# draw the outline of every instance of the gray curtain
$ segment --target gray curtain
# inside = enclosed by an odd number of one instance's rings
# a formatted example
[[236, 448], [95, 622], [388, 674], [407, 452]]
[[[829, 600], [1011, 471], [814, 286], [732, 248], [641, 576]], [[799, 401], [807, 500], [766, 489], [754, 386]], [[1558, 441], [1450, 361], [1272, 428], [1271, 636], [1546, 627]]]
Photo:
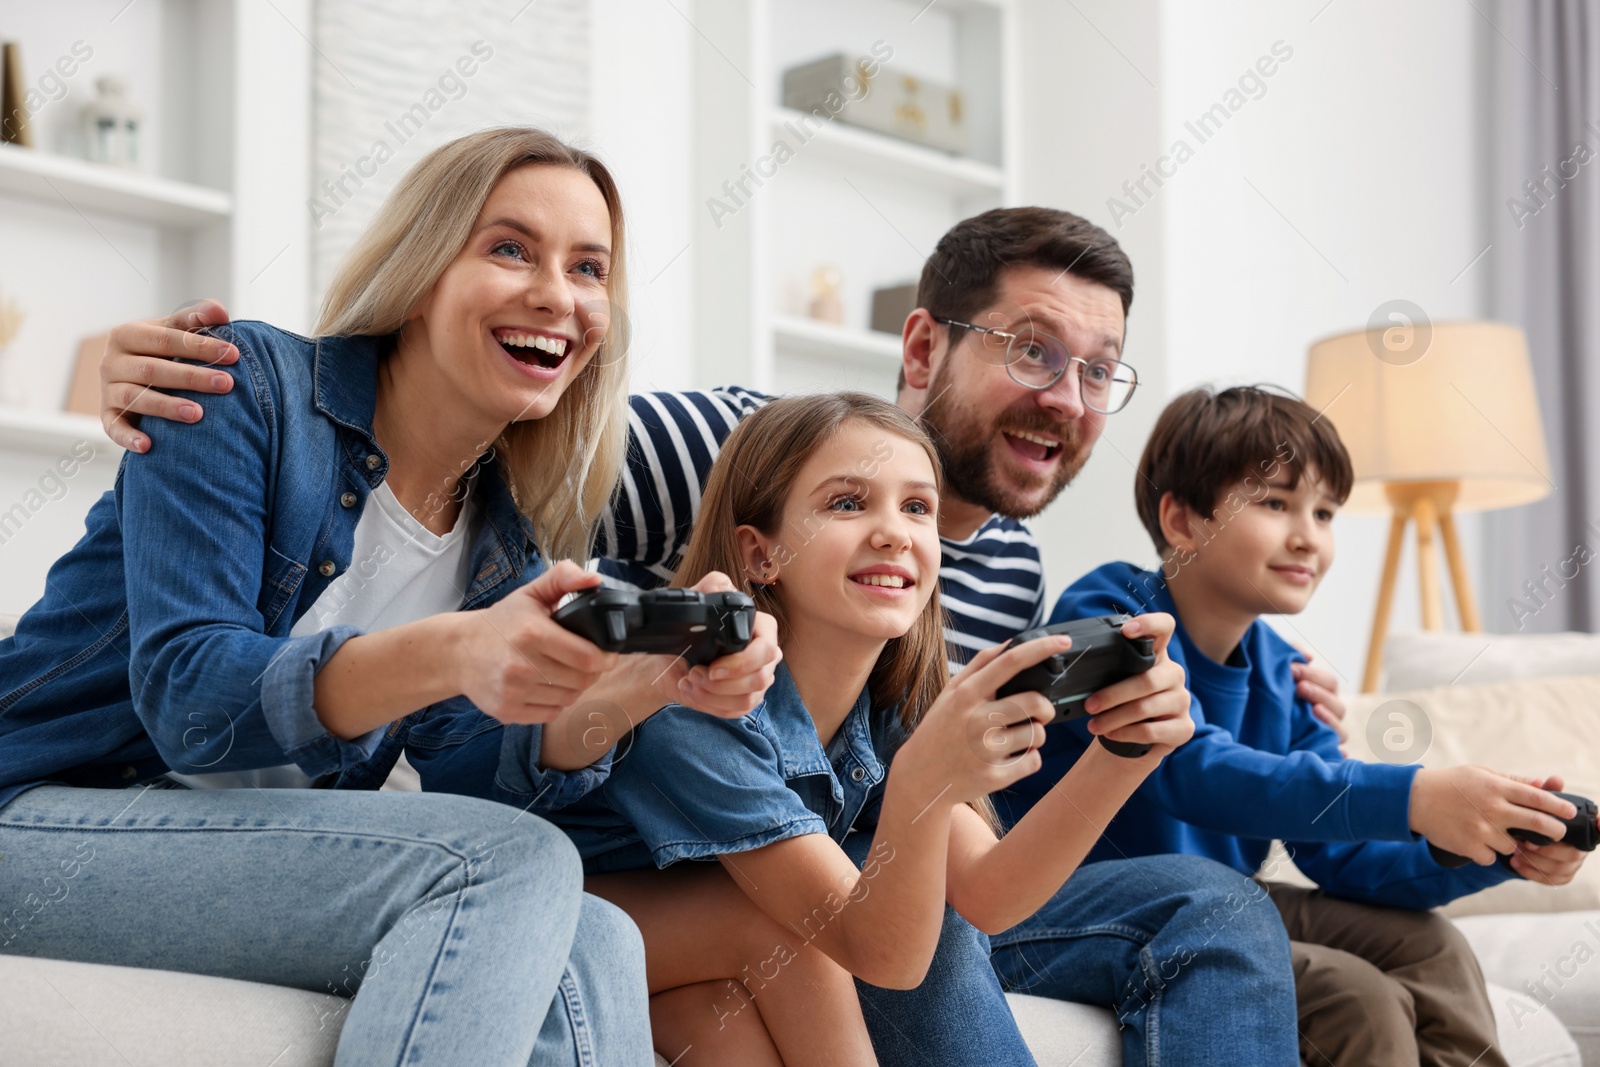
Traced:
[[1494, 211], [1487, 265], [1491, 316], [1520, 326], [1527, 333], [1556, 489], [1539, 503], [1486, 515], [1483, 614], [1487, 630], [1502, 632], [1594, 631], [1600, 621], [1600, 356], [1600, 5], [1590, 0], [1501, 0], [1482, 5], [1489, 121], [1486, 200]]

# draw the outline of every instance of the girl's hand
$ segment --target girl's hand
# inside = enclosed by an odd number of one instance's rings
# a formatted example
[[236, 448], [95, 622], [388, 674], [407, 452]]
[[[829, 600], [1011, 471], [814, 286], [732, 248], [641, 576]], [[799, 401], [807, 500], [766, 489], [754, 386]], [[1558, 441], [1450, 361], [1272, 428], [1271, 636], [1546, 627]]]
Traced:
[[1189, 714], [1190, 695], [1185, 686], [1184, 669], [1169, 658], [1167, 648], [1176, 625], [1172, 616], [1164, 613], [1151, 613], [1134, 617], [1121, 628], [1127, 637], [1152, 636], [1157, 663], [1150, 670], [1102, 689], [1087, 700], [1085, 706], [1092, 716], [1088, 726], [1090, 733], [1117, 741], [1152, 745], [1152, 749], [1143, 757], [1127, 762], [1140, 766], [1150, 766], [1193, 736], [1194, 724]]
[[564, 559], [535, 579], [485, 609], [462, 613], [458, 637], [459, 689], [483, 712], [508, 724], [547, 723], [575, 701], [621, 658], [617, 653], [606, 652], [552, 620], [551, 616], [565, 594], [588, 589], [600, 584], [600, 576]]
[[[674, 701], [696, 710], [724, 718], [738, 718], [755, 709], [761, 702], [768, 687], [772, 684], [776, 667], [783, 657], [777, 643], [777, 626], [774, 617], [758, 610], [752, 626], [752, 639], [745, 649], [724, 656], [707, 664], [687, 669], [677, 660], [675, 673], [668, 677], [667, 703]], [[732, 581], [722, 572], [712, 571], [690, 588], [705, 593], [736, 590]]]
[[234, 346], [219, 339], [199, 336], [187, 331], [228, 323], [228, 314], [219, 302], [207, 300], [182, 309], [164, 318], [119, 325], [111, 330], [101, 362], [101, 421], [109, 438], [130, 451], [142, 454], [150, 448], [150, 439], [135, 428], [135, 421], [140, 414], [193, 424], [202, 417], [202, 408], [191, 400], [173, 397], [158, 390], [184, 390], [208, 393], [226, 393], [232, 388], [232, 377], [213, 368], [237, 362], [238, 353]]
[[1033, 691], [996, 699], [996, 690], [1018, 673], [1071, 646], [1069, 637], [1040, 638], [1009, 649], [998, 645], [982, 650], [950, 681], [897, 755], [893, 766], [913, 776], [930, 801], [944, 796], [952, 804], [974, 802], [1037, 771], [1042, 763], [1037, 750], [1045, 740], [1044, 725], [1053, 719], [1056, 711], [1042, 694]]

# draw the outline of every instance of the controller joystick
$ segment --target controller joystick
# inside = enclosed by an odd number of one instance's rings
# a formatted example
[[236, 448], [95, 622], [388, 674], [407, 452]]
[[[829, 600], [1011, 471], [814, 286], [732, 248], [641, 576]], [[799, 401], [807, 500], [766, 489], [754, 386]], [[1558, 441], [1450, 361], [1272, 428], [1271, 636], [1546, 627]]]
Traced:
[[705, 593], [683, 588], [658, 589], [640, 592], [602, 588], [581, 594], [552, 614], [556, 622], [608, 652], [680, 655], [688, 666], [702, 665], [745, 648], [752, 640], [755, 609], [751, 597], [736, 591]]
[[[1151, 637], [1128, 638], [1120, 630], [1132, 617], [1128, 615], [1110, 615], [1071, 621], [1024, 631], [1006, 644], [1008, 648], [1039, 638], [1064, 635], [1072, 637], [1071, 647], [1023, 670], [997, 690], [997, 697], [1032, 691], [1042, 693], [1056, 709], [1056, 723], [1088, 715], [1083, 703], [1098, 690], [1152, 668], [1156, 661]], [[1129, 758], [1138, 758], [1149, 752], [1151, 745], [1114, 741], [1102, 736], [1098, 741], [1112, 753]]]

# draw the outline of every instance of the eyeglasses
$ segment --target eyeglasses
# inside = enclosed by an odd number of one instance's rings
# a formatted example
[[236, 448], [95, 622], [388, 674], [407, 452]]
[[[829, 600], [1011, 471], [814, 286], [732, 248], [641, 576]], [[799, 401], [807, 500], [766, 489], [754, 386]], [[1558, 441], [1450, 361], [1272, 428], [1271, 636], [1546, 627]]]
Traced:
[[[1129, 364], [1110, 357], [1085, 359], [1071, 355], [1065, 343], [1053, 336], [1029, 328], [1014, 332], [980, 326], [935, 316], [935, 322], [973, 331], [983, 337], [979, 347], [1002, 358], [1010, 378], [1029, 389], [1043, 390], [1055, 384], [1073, 363], [1079, 365], [1078, 385], [1084, 404], [1096, 413], [1110, 414], [1119, 411], [1127, 404], [1138, 384], [1137, 372]], [[1003, 352], [997, 342], [1004, 342]]]

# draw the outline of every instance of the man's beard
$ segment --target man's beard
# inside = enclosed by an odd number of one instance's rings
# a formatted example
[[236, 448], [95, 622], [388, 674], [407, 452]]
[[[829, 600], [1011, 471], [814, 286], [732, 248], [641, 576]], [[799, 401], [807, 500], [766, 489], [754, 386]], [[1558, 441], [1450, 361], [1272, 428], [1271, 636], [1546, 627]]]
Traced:
[[[959, 402], [941, 373], [930, 385], [931, 398], [918, 420], [931, 439], [942, 463], [946, 491], [987, 510], [1017, 520], [1032, 518], [1049, 505], [1080, 471], [1088, 457], [1079, 421], [1055, 422], [1036, 408], [1004, 412], [993, 426], [985, 426], [976, 413]], [[1062, 439], [1053, 474], [1047, 476], [1019, 470], [1001, 471], [1001, 461], [992, 454], [998, 432], [1050, 433]], [[1026, 492], [1048, 486], [1048, 491], [1034, 500], [1013, 488], [1014, 484]]]

